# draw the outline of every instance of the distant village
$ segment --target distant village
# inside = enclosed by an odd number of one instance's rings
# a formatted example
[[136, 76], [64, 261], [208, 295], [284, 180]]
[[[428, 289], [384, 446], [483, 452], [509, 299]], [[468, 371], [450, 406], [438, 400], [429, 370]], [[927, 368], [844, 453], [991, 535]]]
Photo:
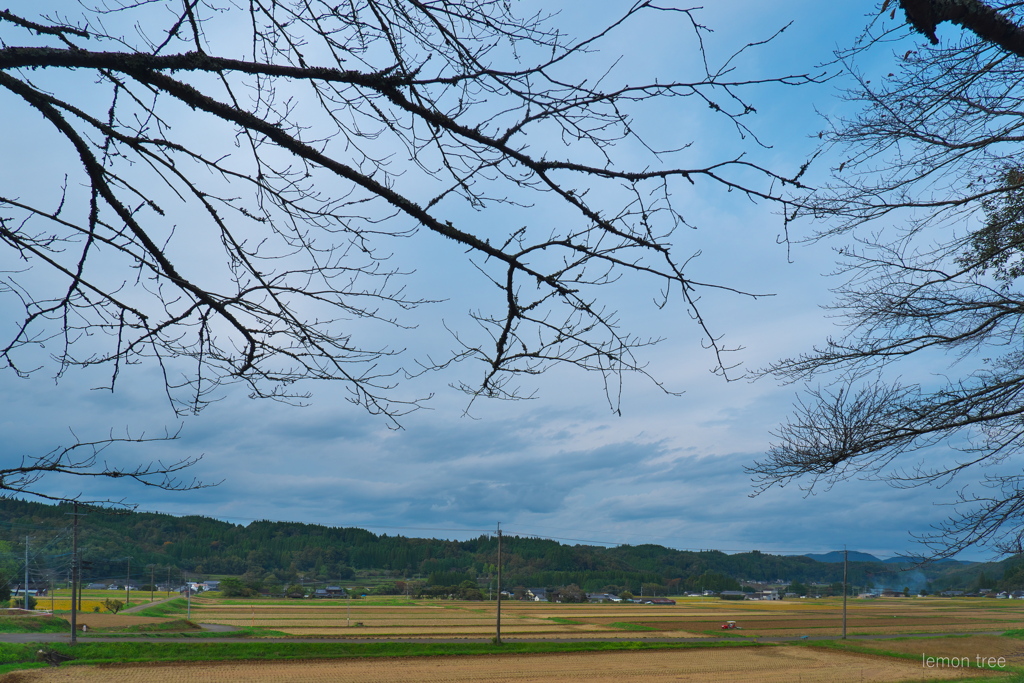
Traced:
[[[559, 589], [536, 587], [501, 591], [501, 599], [522, 601], [553, 602], [625, 603], [659, 605], [676, 605], [676, 600], [663, 596], [635, 596], [627, 592], [620, 595], [611, 593], [582, 593], [572, 587]], [[85, 588], [90, 590], [131, 591], [147, 591], [185, 596], [209, 592], [221, 592], [221, 580], [191, 581], [180, 584], [161, 583], [154, 585], [111, 580], [88, 583]], [[775, 601], [794, 599], [821, 598], [823, 594], [812, 591], [803, 594], [786, 590], [787, 582], [780, 582], [780, 587], [765, 587], [758, 590], [707, 590], [686, 593], [682, 596], [728, 600]], [[339, 585], [327, 585], [323, 587], [304, 587], [300, 590], [291, 590], [275, 597], [287, 597], [297, 599], [315, 599], [364, 598], [373, 596], [356, 590], [351, 591]], [[1024, 590], [1003, 591], [981, 588], [975, 591], [945, 590], [936, 594], [945, 597], [978, 597], [996, 599], [1024, 599]], [[893, 598], [912, 597], [909, 591], [882, 588], [863, 591], [851, 596], [860, 599]], [[47, 587], [30, 584], [28, 594], [46, 596]], [[16, 594], [23, 591], [21, 585], [14, 585], [11, 590]], [[919, 595], [926, 595], [926, 591], [919, 591]], [[448, 597], [462, 597], [454, 594]]]

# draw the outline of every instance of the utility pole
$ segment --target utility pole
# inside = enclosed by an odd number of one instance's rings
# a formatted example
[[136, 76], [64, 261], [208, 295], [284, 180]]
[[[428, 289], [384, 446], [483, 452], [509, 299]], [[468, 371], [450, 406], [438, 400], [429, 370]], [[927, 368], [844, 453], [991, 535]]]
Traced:
[[502, 534], [499, 521], [497, 527], [498, 547], [497, 570], [497, 598], [496, 621], [496, 630], [495, 643], [501, 645], [501, 609], [502, 587]]
[[150, 565], [151, 573], [151, 580], [150, 584], [151, 588], [151, 602], [155, 601], [154, 600], [155, 586], [155, 565]]
[[843, 585], [843, 606], [842, 629], [842, 639], [847, 639], [847, 587], [848, 565], [848, 551], [844, 546], [844, 562]]
[[29, 608], [28, 586], [29, 580], [29, 536], [26, 534], [25, 545], [25, 581], [23, 593], [23, 601], [22, 605], [23, 609], [28, 610]]
[[73, 510], [72, 552], [71, 583], [71, 636], [70, 641], [72, 645], [77, 644], [77, 610], [76, 589], [78, 577], [78, 503], [75, 501]]
[[130, 568], [131, 556], [127, 556], [127, 561], [126, 588], [126, 607], [130, 607], [130, 589], [131, 591], [130, 582]]

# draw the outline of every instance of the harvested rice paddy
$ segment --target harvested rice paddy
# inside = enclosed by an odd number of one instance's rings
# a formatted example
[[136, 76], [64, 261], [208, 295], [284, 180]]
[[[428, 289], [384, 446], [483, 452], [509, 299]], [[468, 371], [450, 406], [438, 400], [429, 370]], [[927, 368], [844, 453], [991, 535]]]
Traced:
[[[525, 603], [507, 601], [502, 603], [502, 634], [510, 638], [627, 637], [631, 639], [719, 635], [723, 621], [735, 620], [740, 628], [728, 634], [743, 637], [834, 636], [842, 633], [841, 599], [797, 600], [770, 603], [682, 599], [675, 605]], [[309, 601], [242, 604], [210, 598], [194, 599], [192, 620], [238, 627], [257, 626], [292, 635], [368, 638], [431, 638], [448, 639], [489, 637], [494, 631], [495, 602], [425, 601], [396, 606], [339, 601]], [[996, 632], [1024, 628], [1024, 605], [1016, 601], [932, 598], [849, 600], [847, 630], [849, 635]]]
[[293, 683], [359, 682], [364, 683], [476, 683], [538, 683], [542, 681], [573, 681], [583, 683], [671, 682], [732, 683], [789, 683], [796, 681], [811, 683], [895, 682], [921, 679], [924, 672], [929, 680], [952, 680], [980, 675], [977, 669], [933, 669], [923, 672], [920, 664], [914, 661], [804, 647], [733, 648], [542, 655], [507, 655], [435, 658], [375, 659], [186, 663], [142, 665], [136, 664], [70, 667], [17, 672], [17, 683], [53, 682], [58, 683], [174, 683], [195, 682], [244, 683], [267, 681], [289, 681]]

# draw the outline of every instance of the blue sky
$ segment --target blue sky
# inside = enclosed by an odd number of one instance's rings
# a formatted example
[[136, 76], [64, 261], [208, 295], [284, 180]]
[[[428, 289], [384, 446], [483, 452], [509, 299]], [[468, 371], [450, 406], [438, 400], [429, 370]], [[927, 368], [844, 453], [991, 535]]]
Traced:
[[[42, 485], [57, 493], [123, 497], [145, 510], [206, 515], [242, 523], [255, 519], [299, 521], [461, 539], [501, 525], [509, 533], [614, 544], [652, 542], [674, 547], [797, 553], [848, 547], [887, 556], [912, 549], [911, 538], [945, 518], [948, 491], [892, 489], [879, 482], [848, 482], [810, 496], [792, 486], [755, 497], [744, 469], [768, 449], [771, 429], [785, 418], [798, 387], [781, 387], [769, 380], [726, 382], [709, 371], [713, 362], [695, 325], [680, 306], [657, 310], [650, 287], [628, 279], [607, 292], [609, 303], [621, 310], [624, 326], [666, 339], [647, 355], [652, 374], [682, 396], [669, 396], [641, 378], [627, 377], [620, 416], [610, 411], [598, 377], [558, 367], [535, 380], [537, 399], [515, 403], [477, 402], [466, 416], [467, 399], [448, 385], [479, 376], [480, 368], [464, 364], [408, 382], [409, 395], [436, 394], [428, 408], [404, 417], [401, 431], [351, 405], [339, 386], [307, 385], [313, 397], [305, 408], [251, 400], [239, 388], [228, 388], [200, 415], [178, 420], [168, 405], [155, 367], [127, 367], [115, 393], [93, 390], [105, 380], [91, 371], [69, 370], [57, 382], [44, 370], [26, 380], [0, 371], [0, 456], [6, 462], [49, 450], [76, 435], [87, 439], [126, 431], [154, 434], [183, 427], [178, 441], [110, 450], [109, 458], [142, 461], [204, 455], [191, 473], [217, 487], [174, 494], [110, 481], [53, 480]], [[783, 226], [777, 207], [704, 186], [676, 199], [698, 229], [677, 239], [680, 253], [702, 253], [689, 270], [692, 278], [774, 296], [754, 298], [708, 290], [701, 303], [712, 329], [741, 350], [733, 358], [746, 369], [804, 350], [834, 330], [824, 311], [836, 244], [787, 247], [778, 243]], [[768, 148], [740, 139], [690, 102], [671, 100], [651, 109], [641, 124], [668, 140], [695, 141], [693, 159], [720, 159], [742, 152], [763, 165], [791, 174], [813, 152], [821, 113], [842, 112], [841, 78], [818, 86], [756, 88], [750, 96], [759, 113], [749, 123]], [[752, 77], [814, 71], [838, 47], [850, 44], [874, 7], [872, 3], [721, 1], [699, 14], [714, 33], [708, 40], [712, 61], [793, 22], [777, 40], [736, 61], [740, 73]], [[415, 334], [396, 343], [418, 358], [451, 347], [441, 323], [460, 319], [488, 296], [458, 250], [414, 240], [395, 247], [397, 261], [416, 270], [409, 287], [447, 301], [417, 311]], [[630, 27], [615, 36], [594, 59], [609, 62], [622, 53], [621, 70], [659, 73], [693, 57], [692, 48], [665, 25]], [[0, 140], [0, 158], [25, 158], [24, 166], [0, 168], [4, 185], [52, 176], [54, 160], [35, 157], [30, 142], [36, 121], [16, 119], [22, 134]], [[622, 5], [586, 2], [587, 12], [565, 11], [557, 21], [581, 31]], [[812, 182], [838, 161], [824, 157], [810, 171]], [[864, 62], [864, 69], [886, 68], [887, 52]], [[0, 296], [1, 318], [13, 320], [12, 300]], [[0, 253], [0, 270], [13, 268], [10, 253]], [[796, 225], [795, 236], [808, 235], [813, 226]]]

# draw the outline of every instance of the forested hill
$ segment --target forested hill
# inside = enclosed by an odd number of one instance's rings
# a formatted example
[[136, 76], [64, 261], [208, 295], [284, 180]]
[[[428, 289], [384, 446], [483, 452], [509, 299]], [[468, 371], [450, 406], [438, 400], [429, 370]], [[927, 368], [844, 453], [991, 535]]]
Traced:
[[[488, 577], [496, 573], [497, 537], [487, 535], [462, 542], [375, 534], [363, 529], [265, 521], [239, 525], [204, 517], [143, 513], [112, 514], [90, 509], [80, 520], [80, 554], [94, 577], [121, 576], [128, 556], [135, 568], [153, 566], [159, 577], [169, 568], [207, 575], [273, 575], [284, 581], [297, 575], [322, 580], [351, 578], [356, 570], [378, 570], [399, 578], [417, 577], [440, 582], [460, 578]], [[680, 551], [656, 545], [626, 545], [610, 548], [586, 545], [567, 545], [546, 539], [505, 536], [503, 550], [505, 585], [554, 586], [574, 583], [592, 592], [613, 587], [638, 591], [642, 582], [680, 590], [703, 587], [715, 589], [738, 588], [740, 581], [831, 583], [842, 580], [842, 564], [817, 561], [808, 557], [780, 556], [757, 552], [730, 554], [717, 551]], [[37, 534], [40, 561], [58, 565], [67, 561], [71, 507], [0, 498], [0, 538], [16, 549], [27, 532]], [[861, 585], [901, 586], [935, 580], [937, 589], [951, 584], [948, 572], [912, 577], [885, 563], [850, 562], [850, 582]], [[1003, 571], [988, 570], [997, 579]]]

